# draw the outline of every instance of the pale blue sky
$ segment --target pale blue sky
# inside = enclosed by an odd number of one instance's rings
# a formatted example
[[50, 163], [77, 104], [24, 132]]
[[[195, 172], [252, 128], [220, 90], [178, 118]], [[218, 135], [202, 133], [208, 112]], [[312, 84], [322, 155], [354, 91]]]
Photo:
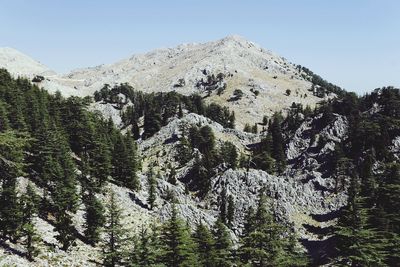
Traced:
[[294, 63], [304, 65], [328, 80], [352, 91], [362, 93], [384, 85], [392, 85], [400, 87], [400, 1], [394, 0], [224, 0], [144, 0], [140, 1], [126, 0], [103, 1], [99, 0], [0, 0], [0, 46], [13, 47], [33, 57], [58, 72], [67, 72], [74, 68], [98, 65], [104, 63], [111, 63], [136, 53], [149, 51], [155, 48], [174, 46], [181, 43], [209, 41], [219, 39], [231, 34], [238, 34], [271, 50], [285, 57]]

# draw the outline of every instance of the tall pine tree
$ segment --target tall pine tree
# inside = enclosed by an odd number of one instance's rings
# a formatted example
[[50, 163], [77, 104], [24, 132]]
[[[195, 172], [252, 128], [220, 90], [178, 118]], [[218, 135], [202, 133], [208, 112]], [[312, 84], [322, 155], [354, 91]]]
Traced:
[[172, 209], [172, 213], [170, 218], [164, 225], [161, 237], [165, 249], [163, 259], [164, 257], [164, 263], [168, 266], [175, 267], [186, 266], [184, 267], [198, 266], [197, 256], [195, 252], [195, 245], [191, 237], [189, 230], [184, 223], [178, 216], [176, 208], [174, 203]]

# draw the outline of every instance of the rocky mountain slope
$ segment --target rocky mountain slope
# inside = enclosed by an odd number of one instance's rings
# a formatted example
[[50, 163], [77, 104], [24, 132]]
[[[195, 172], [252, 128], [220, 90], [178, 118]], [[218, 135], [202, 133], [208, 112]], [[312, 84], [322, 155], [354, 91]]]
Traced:
[[281, 57], [239, 36], [229, 36], [220, 40], [201, 44], [186, 44], [173, 48], [160, 49], [143, 54], [135, 55], [112, 64], [83, 69], [75, 70], [65, 75], [56, 75], [42, 65], [14, 50], [8, 49], [0, 49], [0, 67], [9, 68], [11, 73], [31, 78], [39, 74], [47, 78], [37, 84], [53, 92], [58, 90], [65, 95], [75, 95], [82, 96], [91, 95], [105, 84], [113, 85], [123, 83], [128, 83], [138, 90], [146, 92], [164, 92], [175, 91], [186, 95], [197, 93], [207, 97], [207, 102], [214, 102], [228, 107], [236, 113], [238, 127], [242, 128], [245, 123], [253, 124], [261, 121], [264, 115], [271, 115], [277, 111], [285, 111], [293, 102], [313, 106], [322, 99], [314, 95], [311, 77], [300, 68]]
[[[314, 153], [315, 148], [319, 146], [318, 140], [311, 142], [307, 131], [316, 118], [304, 122], [289, 143], [286, 153], [291, 162], [284, 174], [279, 176], [261, 170], [249, 169], [223, 170], [212, 178], [210, 192], [202, 200], [192, 193], [188, 194], [183, 181], [191, 167], [192, 162], [182, 167], [174, 160], [177, 152], [178, 138], [173, 141], [175, 135], [179, 136], [182, 125], [210, 126], [219, 142], [230, 141], [242, 151], [249, 145], [259, 142], [259, 136], [234, 130], [225, 129], [220, 125], [202, 116], [190, 113], [179, 119], [173, 120], [152, 137], [139, 143], [139, 150], [144, 162], [142, 173], [140, 173], [142, 190], [137, 192], [108, 183], [106, 193], [98, 195], [102, 201], [107, 202], [107, 190], [112, 190], [117, 193], [118, 203], [122, 206], [125, 217], [124, 225], [134, 234], [144, 225], [148, 225], [153, 222], [162, 222], [169, 218], [171, 210], [171, 203], [168, 197], [172, 193], [175, 197], [179, 214], [194, 226], [200, 221], [212, 227], [218, 217], [221, 193], [224, 188], [228, 194], [233, 196], [236, 208], [231, 235], [237, 242], [243, 228], [248, 208], [256, 206], [258, 193], [261, 188], [267, 188], [267, 195], [273, 199], [277, 214], [280, 219], [292, 224], [306, 246], [310, 243], [323, 243], [327, 240], [311, 229], [328, 227], [335, 224], [335, 217], [329, 218], [329, 214], [338, 210], [346, 203], [346, 193], [334, 194], [327, 193], [322, 188], [332, 189], [334, 182], [333, 177], [324, 177], [317, 169], [323, 162], [320, 157], [332, 150], [335, 142], [342, 140], [346, 136], [347, 122], [340, 116], [331, 124], [319, 131], [318, 135], [328, 141], [320, 152]], [[67, 253], [58, 248], [59, 244], [55, 238], [56, 233], [53, 226], [39, 217], [34, 224], [47, 245], [40, 246], [43, 251], [33, 264], [12, 252], [23, 250], [21, 246], [7, 242], [0, 251], [0, 264], [8, 264], [15, 263], [19, 266], [65, 266], [95, 266], [100, 257], [99, 249], [86, 244], [79, 239]], [[157, 197], [153, 211], [149, 209], [147, 176], [149, 165], [154, 165], [159, 177], [157, 184]], [[74, 217], [75, 227], [83, 235], [83, 223], [84, 207], [82, 204]], [[173, 185], [166, 181], [170, 170], [165, 168], [168, 163], [176, 167], [177, 184]], [[23, 192], [27, 182], [26, 178], [19, 178], [19, 190]], [[47, 250], [50, 243], [55, 248], [51, 251]], [[38, 193], [43, 191], [37, 188]]]
[[[138, 130], [136, 142], [142, 168], [136, 172], [141, 188], [133, 191], [110, 176], [101, 192], [96, 192], [96, 198], [107, 207], [110, 192], [114, 191], [124, 217], [123, 224], [129, 237], [153, 223], [160, 224], [169, 219], [174, 202], [180, 216], [192, 227], [201, 222], [211, 227], [220, 215], [222, 194], [230, 195], [235, 205], [234, 218], [229, 228], [229, 234], [237, 247], [247, 219], [247, 211], [257, 206], [258, 194], [263, 188], [272, 206], [277, 220], [295, 230], [303, 249], [308, 251], [315, 265], [328, 263], [333, 254], [333, 228], [338, 222], [341, 210], [346, 207], [348, 198], [347, 190], [354, 178], [350, 172], [358, 167], [364, 170], [364, 161], [368, 156], [375, 157], [368, 172], [381, 175], [384, 164], [398, 160], [400, 153], [400, 133], [397, 119], [400, 108], [391, 98], [398, 97], [398, 90], [389, 88], [360, 99], [349, 93], [335, 101], [325, 103], [314, 111], [304, 108], [336, 96], [332, 91], [317, 92], [321, 86], [310, 71], [292, 64], [281, 58], [238, 36], [231, 36], [214, 42], [183, 45], [174, 48], [158, 50], [126, 59], [113, 64], [78, 70], [63, 76], [57, 74], [42, 65], [12, 49], [0, 49], [0, 67], [6, 68], [15, 76], [23, 76], [52, 93], [59, 91], [65, 96], [91, 96], [105, 84], [114, 85], [125, 83], [131, 84], [136, 92], [177, 92], [183, 95], [200, 94], [206, 103], [216, 103], [236, 113], [236, 127], [228, 128], [213, 120], [205, 113], [189, 112], [189, 104], [175, 95], [174, 109], [161, 119], [167, 108], [154, 109], [159, 117], [146, 115], [146, 104], [157, 103], [153, 95], [139, 94], [129, 96], [119, 92], [90, 104], [88, 110], [98, 112], [118, 126], [118, 134], [131, 132], [135, 123]], [[35, 217], [34, 224], [40, 236], [39, 247], [41, 251], [33, 263], [26, 259], [24, 245], [9, 239], [0, 240], [0, 265], [35, 266], [97, 266], [101, 261], [101, 247], [90, 245], [85, 238], [85, 206], [81, 198], [77, 211], [72, 214], [76, 239], [67, 252], [62, 249], [50, 214]], [[216, 157], [218, 162], [210, 167], [209, 187], [203, 196], [196, 187], [190, 188], [192, 181], [197, 182], [199, 175], [191, 173], [197, 164], [208, 156], [220, 153], [226, 141], [230, 143], [238, 154], [238, 164], [231, 168], [223, 159]], [[55, 99], [48, 115], [61, 114], [71, 139], [78, 138], [74, 127], [84, 132], [83, 140], [90, 140], [91, 133], [85, 127], [90, 125], [90, 117], [76, 99], [64, 103], [76, 105], [65, 113], [55, 111], [59, 99]], [[32, 125], [40, 124], [40, 112], [29, 112], [30, 102], [22, 97], [14, 99], [11, 94], [1, 94], [0, 119], [9, 116], [11, 128], [19, 129], [21, 120], [5, 111], [4, 107], [13, 108], [15, 114], [32, 118]], [[208, 154], [190, 142], [190, 159], [183, 163], [179, 159], [183, 139], [190, 139], [190, 129], [206, 126], [215, 138], [214, 152]], [[77, 146], [78, 141], [71, 153], [80, 182], [76, 188], [80, 196], [86, 178], [83, 174], [85, 148]], [[149, 201], [149, 186], [150, 169], [156, 176], [154, 208]], [[20, 195], [24, 195], [29, 178], [24, 176], [17, 179], [17, 188]], [[255, 124], [263, 126], [264, 130], [252, 133], [242, 131], [244, 124]], [[148, 136], [143, 136], [144, 126], [149, 121], [159, 127]], [[45, 186], [33, 180], [35, 193], [45, 199]], [[272, 148], [278, 139], [283, 159]], [[107, 140], [110, 152], [116, 150], [115, 141]], [[39, 99], [36, 105], [32, 105], [32, 109], [47, 105]], [[280, 111], [289, 117], [270, 116], [276, 111]], [[123, 116], [133, 119], [134, 123], [123, 124]], [[19, 102], [26, 110], [19, 110], [13, 103]], [[168, 180], [174, 169], [176, 182]], [[33, 86], [29, 96], [39, 94]], [[279, 129], [279, 137], [270, 136], [276, 134], [274, 127]], [[19, 83], [6, 80], [13, 86], [18, 87]], [[29, 129], [36, 135], [41, 136], [35, 129]], [[261, 122], [266, 115], [270, 122]], [[116, 103], [108, 99], [116, 97]], [[125, 100], [120, 106], [119, 98]], [[135, 101], [136, 96], [142, 101]]]

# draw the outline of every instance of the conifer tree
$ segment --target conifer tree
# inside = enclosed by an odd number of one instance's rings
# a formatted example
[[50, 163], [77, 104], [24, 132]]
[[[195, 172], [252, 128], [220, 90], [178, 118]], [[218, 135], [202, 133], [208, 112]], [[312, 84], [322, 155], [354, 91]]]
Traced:
[[56, 222], [55, 223], [55, 228], [59, 233], [57, 239], [61, 242], [63, 250], [67, 250], [73, 242], [75, 238], [75, 230], [73, 226], [71, 213], [76, 213], [78, 197], [76, 189], [76, 178], [75, 167], [69, 148], [61, 134], [56, 132], [55, 137], [59, 146], [54, 149], [54, 158], [46, 163], [47, 171], [45, 172], [50, 178], [53, 188], [50, 189], [50, 193], [54, 204]]
[[387, 244], [385, 250], [391, 252], [387, 254], [386, 264], [390, 266], [395, 266], [400, 260], [400, 212], [398, 208], [400, 204], [400, 164], [397, 163], [387, 165], [383, 178], [383, 182], [377, 192], [377, 196], [376, 203], [372, 209], [372, 213], [374, 216], [371, 220], [373, 224], [384, 236], [384, 240]]
[[112, 175], [114, 179], [122, 183], [125, 179], [126, 171], [126, 166], [125, 166], [127, 154], [128, 154], [125, 142], [124, 143], [124, 138], [122, 134], [118, 134], [115, 141], [112, 154], [112, 167], [113, 165]]
[[9, 124], [8, 117], [6, 109], [5, 104], [4, 102], [0, 100], [0, 132], [4, 132], [5, 131], [9, 128]]
[[221, 145], [221, 156], [224, 161], [228, 166], [230, 168], [235, 169], [237, 165], [238, 154], [236, 148], [231, 142], [227, 141]]
[[20, 202], [17, 193], [17, 177], [24, 173], [22, 172], [24, 165], [24, 149], [28, 141], [28, 137], [12, 131], [8, 131], [0, 134], [0, 180], [1, 184], [0, 197], [0, 227], [2, 235], [14, 241], [18, 238], [18, 232], [21, 225], [21, 211]]
[[215, 146], [215, 138], [214, 134], [212, 130], [209, 126], [204, 126], [200, 128], [199, 133], [201, 137], [200, 142], [198, 146], [198, 150], [199, 149], [201, 153], [208, 154], [214, 150]]
[[178, 118], [182, 118], [183, 116], [182, 104], [180, 103], [179, 102], [178, 111]]
[[231, 228], [233, 224], [235, 212], [235, 205], [232, 194], [231, 196], [230, 194], [228, 198], [227, 211], [227, 226]]
[[277, 162], [277, 168], [279, 172], [281, 172], [285, 169], [286, 165], [286, 158], [284, 148], [284, 141], [281, 126], [281, 119], [279, 114], [275, 114], [274, 117], [272, 124], [270, 128], [270, 131], [272, 135], [272, 155]]
[[242, 262], [254, 266], [306, 266], [307, 262], [302, 254], [294, 247], [293, 242], [289, 242], [288, 236], [284, 234], [290, 232], [290, 230], [276, 222], [271, 212], [267, 210], [267, 200], [263, 190], [260, 191], [258, 206], [254, 216], [250, 215], [248, 219], [249, 221], [245, 226], [244, 236], [242, 237], [240, 251]]
[[250, 250], [246, 248], [250, 248], [252, 244], [251, 245], [252, 240], [250, 238], [246, 238], [255, 230], [255, 213], [254, 208], [250, 206], [247, 211], [246, 214], [245, 218], [246, 218], [243, 229], [241, 237], [239, 250], [238, 253], [240, 259], [242, 263], [247, 263], [250, 261], [251, 257], [251, 250]]
[[136, 191], [140, 189], [140, 183], [137, 174], [138, 168], [139, 170], [140, 164], [138, 155], [137, 146], [135, 142], [130, 134], [128, 134], [125, 139], [126, 141], [127, 154], [126, 163], [127, 164], [126, 183], [125, 181], [126, 186]]
[[55, 228], [59, 233], [56, 238], [61, 242], [63, 249], [67, 250], [75, 238], [75, 230], [72, 224], [71, 213], [76, 212], [78, 196], [76, 190], [76, 180], [75, 165], [72, 159], [68, 144], [63, 134], [57, 127], [55, 121], [51, 121], [50, 126], [42, 125], [42, 133], [37, 132], [38, 137], [33, 147], [32, 168], [34, 170], [31, 174], [33, 179], [37, 180], [39, 184], [45, 188], [45, 192], [49, 192], [51, 199], [48, 203], [47, 198], [43, 198], [47, 203], [51, 204], [51, 208], [54, 214], [55, 222]]
[[152, 136], [157, 132], [159, 131], [161, 127], [161, 123], [162, 119], [160, 114], [154, 110], [152, 109], [145, 111], [144, 120], [144, 132], [142, 136], [143, 139], [146, 139]]
[[154, 207], [154, 206], [156, 198], [156, 193], [157, 181], [155, 176], [154, 171], [152, 167], [150, 167], [150, 169], [148, 173], [148, 195], [147, 202], [149, 203], [151, 211]]
[[85, 228], [84, 232], [85, 236], [90, 244], [95, 245], [100, 239], [100, 233], [101, 227], [103, 227], [105, 223], [104, 208], [100, 201], [98, 200], [93, 191], [89, 189], [87, 196], [85, 196], [83, 201], [85, 205], [85, 216], [84, 214], [85, 222]]
[[132, 127], [131, 129], [133, 138], [136, 140], [137, 140], [141, 137], [140, 134], [140, 129], [137, 122], [137, 119], [135, 118], [132, 123]]
[[186, 164], [192, 157], [192, 150], [189, 142], [187, 138], [183, 135], [180, 139], [179, 143], [177, 147], [177, 151], [176, 158], [178, 162], [182, 165]]
[[224, 186], [221, 193], [220, 199], [220, 203], [219, 212], [220, 210], [219, 218], [223, 224], [226, 224], [227, 222], [227, 213], [226, 215], [227, 209], [227, 191], [225, 186]]
[[161, 237], [165, 249], [163, 258], [164, 258], [163, 262], [168, 266], [174, 267], [183, 266], [189, 267], [192, 266], [198, 266], [197, 256], [195, 252], [195, 245], [192, 239], [188, 229], [183, 222], [178, 216], [176, 208], [174, 203], [172, 209], [172, 213], [170, 218], [164, 225]]
[[123, 185], [133, 190], [138, 190], [140, 186], [138, 178], [136, 173], [138, 169], [139, 162], [138, 162], [136, 145], [130, 135], [128, 135], [124, 138], [120, 133], [116, 139], [114, 146], [112, 162], [113, 168], [113, 178]]
[[215, 257], [215, 252], [214, 248], [215, 242], [212, 234], [208, 227], [201, 222], [197, 225], [194, 235], [194, 240], [196, 244], [196, 248], [201, 266], [208, 267], [212, 267], [216, 266]]
[[105, 228], [105, 240], [103, 246], [103, 265], [109, 267], [113, 267], [123, 263], [125, 242], [126, 242], [124, 234], [125, 234], [122, 224], [122, 212], [118, 204], [115, 192], [111, 190], [109, 201], [107, 205], [106, 221]]
[[215, 224], [213, 230], [213, 232], [215, 243], [214, 247], [215, 251], [215, 266], [220, 267], [229, 267], [233, 265], [232, 256], [232, 243], [229, 232], [228, 231], [222, 220], [218, 219]]
[[108, 179], [111, 174], [112, 169], [111, 158], [111, 153], [109, 145], [105, 137], [103, 136], [97, 136], [93, 143], [93, 149], [90, 151], [89, 156], [90, 171], [90, 175], [94, 177], [96, 181], [94, 188], [98, 193]]
[[38, 255], [39, 251], [37, 247], [38, 243], [40, 239], [36, 231], [33, 221], [34, 217], [37, 216], [39, 200], [39, 196], [35, 192], [30, 182], [28, 184], [26, 189], [26, 193], [21, 196], [22, 220], [21, 234], [24, 239], [23, 243], [26, 249], [27, 253], [27, 259], [31, 261]]
[[243, 131], [248, 133], [252, 133], [252, 129], [250, 125], [251, 124], [246, 123], [244, 127]]
[[162, 249], [162, 245], [160, 241], [160, 235], [158, 227], [153, 225], [149, 228], [151, 229], [143, 227], [141, 228], [137, 237], [135, 241], [134, 252], [130, 259], [131, 266], [165, 266], [161, 264]]
[[23, 112], [24, 103], [22, 94], [18, 90], [12, 94], [10, 98], [8, 103], [10, 108], [8, 115], [9, 115], [9, 122], [12, 128], [18, 130], [22, 131], [26, 130], [27, 126], [25, 120]]
[[170, 172], [168, 176], [168, 182], [174, 185], [176, 185], [177, 181], [176, 176], [176, 172], [175, 167], [169, 166]]
[[359, 179], [355, 173], [351, 176], [351, 183], [348, 196], [348, 204], [340, 218], [336, 230], [336, 234], [338, 238], [338, 249], [340, 257], [340, 264], [350, 264], [353, 266], [384, 266], [385, 255], [383, 251], [384, 245], [379, 233], [369, 224], [369, 210], [365, 208], [366, 202], [366, 198], [360, 195], [360, 188]]

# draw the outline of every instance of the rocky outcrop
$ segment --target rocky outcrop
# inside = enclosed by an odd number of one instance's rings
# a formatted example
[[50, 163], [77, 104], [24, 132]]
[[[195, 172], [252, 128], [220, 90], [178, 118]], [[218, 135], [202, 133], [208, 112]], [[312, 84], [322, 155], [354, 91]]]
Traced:
[[392, 142], [392, 146], [390, 147], [390, 151], [394, 154], [397, 159], [400, 159], [400, 136], [396, 137]]

